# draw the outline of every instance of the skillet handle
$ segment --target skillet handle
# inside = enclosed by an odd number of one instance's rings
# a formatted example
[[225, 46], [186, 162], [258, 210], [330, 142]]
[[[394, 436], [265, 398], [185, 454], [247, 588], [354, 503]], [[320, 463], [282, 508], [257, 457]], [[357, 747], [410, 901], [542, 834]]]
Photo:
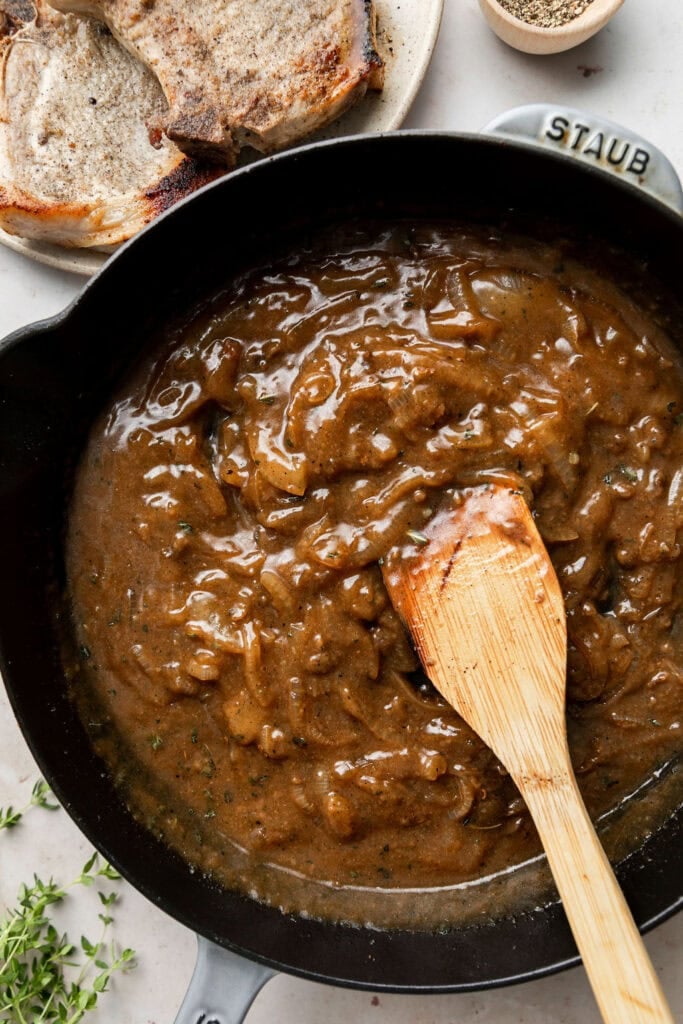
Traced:
[[262, 987], [276, 972], [270, 968], [242, 957], [198, 936], [198, 954], [195, 968], [188, 991], [174, 1024], [242, 1024], [253, 1001]]
[[[675, 168], [659, 149], [634, 132], [603, 118], [573, 108], [551, 104], [531, 104], [511, 109], [494, 119], [483, 129], [483, 133], [529, 141], [539, 146], [557, 151], [607, 172], [637, 187], [683, 214], [683, 189]], [[567, 202], [578, 201], [578, 197], [565, 197]]]

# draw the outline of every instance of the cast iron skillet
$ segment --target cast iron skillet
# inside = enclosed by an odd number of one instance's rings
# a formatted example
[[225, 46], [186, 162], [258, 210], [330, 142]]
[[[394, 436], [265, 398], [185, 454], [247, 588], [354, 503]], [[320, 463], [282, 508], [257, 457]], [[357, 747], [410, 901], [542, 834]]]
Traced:
[[[683, 237], [683, 220], [671, 209], [627, 183], [554, 152], [505, 139], [410, 132], [319, 144], [253, 165], [201, 191], [130, 243], [83, 291], [65, 314], [14, 333], [0, 350], [0, 496], [4, 564], [0, 603], [0, 665], [14, 710], [37, 761], [66, 809], [97, 848], [146, 896], [206, 939], [198, 981], [180, 1013], [183, 1023], [229, 1019], [215, 1014], [228, 1008], [236, 1021], [273, 969], [337, 984], [396, 991], [435, 992], [482, 988], [536, 977], [576, 962], [576, 951], [559, 905], [446, 933], [384, 932], [298, 919], [216, 887], [134, 822], [94, 754], [66, 693], [60, 660], [58, 615], [64, 583], [62, 547], [65, 512], [75, 463], [93, 417], [149, 335], [253, 261], [263, 262], [289, 240], [340, 218], [452, 217], [544, 234], [561, 229], [584, 236], [588, 250], [615, 245], [647, 264], [675, 313]], [[620, 867], [619, 876], [638, 924], [648, 929], [673, 912], [680, 903], [680, 810]], [[224, 971], [213, 974], [209, 991], [209, 971], [218, 960]], [[247, 957], [251, 963], [217, 949], [212, 943]]]

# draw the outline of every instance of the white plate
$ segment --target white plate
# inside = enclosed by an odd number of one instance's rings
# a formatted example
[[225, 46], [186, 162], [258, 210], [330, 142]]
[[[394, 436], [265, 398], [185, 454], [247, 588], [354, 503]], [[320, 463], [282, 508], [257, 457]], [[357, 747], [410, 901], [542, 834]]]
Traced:
[[[367, 94], [355, 107], [332, 124], [314, 135], [312, 139], [329, 139], [353, 134], [395, 130], [402, 124], [427, 70], [439, 30], [444, 0], [375, 0], [378, 19], [378, 48], [386, 64], [385, 84], [382, 93]], [[95, 250], [67, 248], [45, 242], [33, 241], [9, 234], [0, 229], [0, 243], [38, 262], [83, 276], [90, 276], [102, 267], [109, 255]], [[249, 162], [251, 158], [247, 156], [242, 162]]]

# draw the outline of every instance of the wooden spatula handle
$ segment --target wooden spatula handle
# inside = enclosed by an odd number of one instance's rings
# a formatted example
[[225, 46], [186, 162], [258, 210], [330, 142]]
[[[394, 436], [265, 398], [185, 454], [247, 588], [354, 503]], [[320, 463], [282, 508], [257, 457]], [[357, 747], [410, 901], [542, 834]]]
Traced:
[[435, 686], [499, 757], [514, 779], [534, 819], [604, 1021], [608, 1024], [674, 1024], [645, 948], [582, 802], [571, 766], [565, 729], [566, 615], [559, 583], [530, 511], [519, 492], [501, 487], [482, 487], [467, 493], [451, 508], [442, 509], [427, 525], [419, 549], [409, 558], [400, 550], [383, 563], [383, 577], [393, 603], [407, 625], [426, 671]]
[[573, 774], [569, 767], [566, 780], [549, 784], [542, 781], [517, 780], [546, 851], [551, 869], [578, 947], [604, 1020], [608, 1024], [675, 1024], [653, 967], [636, 926], [585, 808]]

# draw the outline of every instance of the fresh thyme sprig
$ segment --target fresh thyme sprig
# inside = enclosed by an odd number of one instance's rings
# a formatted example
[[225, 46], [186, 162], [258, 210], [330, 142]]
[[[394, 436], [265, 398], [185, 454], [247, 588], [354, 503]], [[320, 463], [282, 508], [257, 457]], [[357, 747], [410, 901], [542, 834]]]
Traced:
[[[59, 932], [50, 917], [49, 908], [65, 899], [70, 890], [94, 885], [100, 880], [117, 881], [121, 877], [116, 870], [93, 853], [76, 879], [62, 887], [51, 879], [46, 883], [34, 874], [33, 885], [20, 885], [15, 907], [0, 920], [0, 1024], [78, 1024], [87, 1012], [96, 1006], [100, 995], [105, 992], [113, 973], [128, 970], [135, 966], [133, 949], [119, 950], [108, 938], [112, 919], [111, 909], [117, 898], [116, 892], [97, 890], [102, 911], [97, 915], [102, 923], [101, 935], [95, 942], [82, 935], [78, 948], [65, 934]], [[0, 812], [0, 829], [15, 827], [28, 807], [37, 806], [53, 809], [58, 805], [49, 803], [50, 788], [41, 780], [34, 786], [29, 804], [17, 811], [9, 808]]]
[[0, 808], [0, 830], [12, 828], [17, 825], [28, 810], [33, 807], [41, 807], [50, 810], [58, 810], [59, 804], [50, 802], [51, 789], [48, 784], [40, 778], [33, 787], [31, 797], [27, 804], [16, 810], [11, 805], [5, 809]]

